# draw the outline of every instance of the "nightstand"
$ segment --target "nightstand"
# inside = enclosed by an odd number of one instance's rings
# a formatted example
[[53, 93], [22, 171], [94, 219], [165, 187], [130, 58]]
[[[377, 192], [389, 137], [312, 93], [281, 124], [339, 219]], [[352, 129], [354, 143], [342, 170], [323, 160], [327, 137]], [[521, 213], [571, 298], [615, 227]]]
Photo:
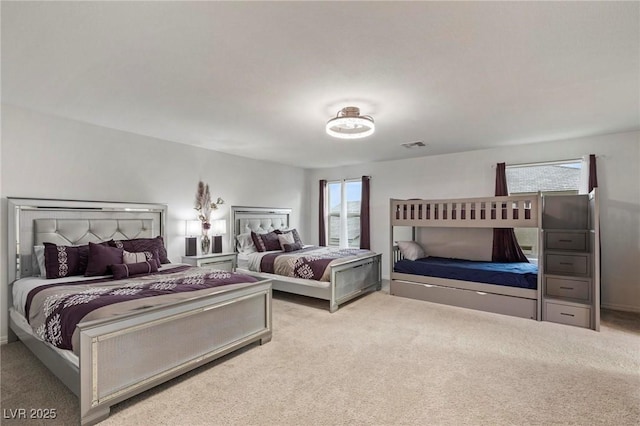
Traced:
[[237, 264], [237, 253], [215, 253], [211, 254], [192, 256], [182, 256], [182, 262], [193, 266], [202, 267], [206, 267], [228, 271], [235, 271]]

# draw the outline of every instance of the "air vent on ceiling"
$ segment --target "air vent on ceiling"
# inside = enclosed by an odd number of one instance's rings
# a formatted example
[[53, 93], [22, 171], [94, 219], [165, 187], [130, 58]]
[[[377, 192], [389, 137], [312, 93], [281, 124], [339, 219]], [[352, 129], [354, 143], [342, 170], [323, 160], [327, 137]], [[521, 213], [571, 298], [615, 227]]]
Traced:
[[402, 146], [408, 149], [416, 148], [421, 147], [425, 147], [425, 143], [421, 141], [415, 141], [417, 142], [412, 142], [400, 144]]

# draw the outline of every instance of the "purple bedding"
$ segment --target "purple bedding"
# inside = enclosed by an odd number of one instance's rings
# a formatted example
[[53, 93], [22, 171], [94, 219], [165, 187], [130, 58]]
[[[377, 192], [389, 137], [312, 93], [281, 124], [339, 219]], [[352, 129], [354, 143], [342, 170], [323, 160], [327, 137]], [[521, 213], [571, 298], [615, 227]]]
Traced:
[[122, 280], [104, 279], [93, 279], [77, 282], [51, 284], [35, 288], [28, 293], [25, 309], [26, 317], [37, 336], [61, 349], [75, 349], [77, 336], [74, 335], [78, 323], [130, 312], [150, 307], [182, 300], [211, 292], [212, 288], [227, 285], [259, 281], [247, 275], [205, 268], [196, 268], [184, 265], [156, 273]]
[[344, 261], [375, 254], [369, 250], [352, 248], [350, 249], [341, 249], [334, 247], [321, 247], [314, 246], [288, 252], [265, 253], [260, 260], [260, 268], [259, 272], [263, 272], [285, 276], [320, 281], [330, 281], [331, 265]]

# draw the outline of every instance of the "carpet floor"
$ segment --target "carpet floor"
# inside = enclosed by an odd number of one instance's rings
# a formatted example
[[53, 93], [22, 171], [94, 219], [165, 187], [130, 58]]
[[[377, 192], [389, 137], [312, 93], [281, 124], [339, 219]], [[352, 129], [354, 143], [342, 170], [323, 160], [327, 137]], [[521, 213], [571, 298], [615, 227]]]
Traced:
[[[273, 341], [262, 346], [252, 345], [112, 407], [111, 416], [100, 425], [524, 425], [572, 424], [579, 425], [640, 425], [640, 315], [604, 311], [601, 332], [428, 303], [389, 295], [382, 291], [359, 298], [330, 315], [326, 302], [276, 292], [273, 307]], [[1, 346], [1, 399], [4, 424], [78, 424], [78, 400], [20, 342]], [[56, 408], [56, 419], [41, 422], [9, 419], [8, 412], [20, 408]]]

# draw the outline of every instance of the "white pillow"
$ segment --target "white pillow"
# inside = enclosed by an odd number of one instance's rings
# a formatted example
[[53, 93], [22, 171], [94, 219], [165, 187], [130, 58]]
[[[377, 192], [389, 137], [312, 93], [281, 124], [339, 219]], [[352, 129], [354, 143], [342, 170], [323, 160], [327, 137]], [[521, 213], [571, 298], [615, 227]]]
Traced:
[[251, 232], [246, 233], [238, 234], [236, 238], [238, 242], [238, 252], [240, 253], [247, 254], [256, 252], [257, 250], [251, 236]]
[[39, 245], [33, 247], [34, 254], [32, 260], [32, 271], [33, 275], [39, 275], [45, 277], [46, 275], [45, 259], [44, 250], [44, 245]]
[[396, 241], [397, 244], [404, 258], [410, 260], [415, 260], [421, 258], [426, 257], [424, 250], [419, 244], [413, 241]]
[[278, 235], [278, 239], [280, 243], [280, 245], [283, 251], [285, 250], [285, 245], [288, 244], [294, 244], [295, 240], [292, 232], [287, 232], [289, 233], [280, 234]]

